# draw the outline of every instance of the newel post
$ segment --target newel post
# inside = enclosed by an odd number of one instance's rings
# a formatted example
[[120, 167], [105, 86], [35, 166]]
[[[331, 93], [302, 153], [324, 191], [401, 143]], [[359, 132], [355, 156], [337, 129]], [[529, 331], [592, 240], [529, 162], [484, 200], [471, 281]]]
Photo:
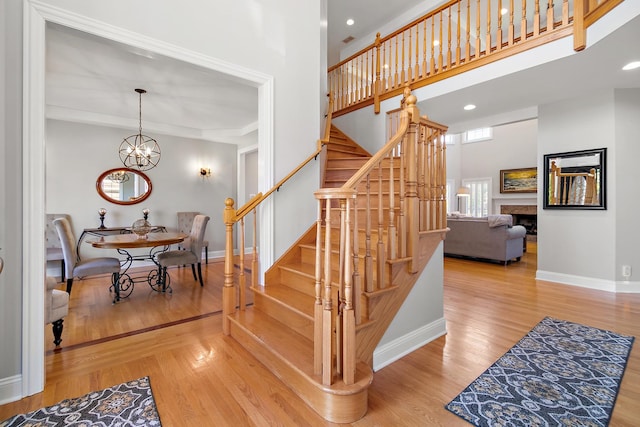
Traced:
[[230, 332], [230, 322], [228, 316], [234, 313], [236, 305], [234, 284], [233, 279], [233, 227], [236, 221], [236, 212], [234, 208], [234, 200], [230, 198], [225, 199], [225, 207], [223, 217], [225, 228], [225, 261], [224, 272], [223, 301], [223, 333], [228, 336]]
[[410, 124], [406, 136], [405, 152], [407, 169], [406, 174], [405, 195], [407, 226], [407, 255], [411, 258], [410, 271], [417, 272], [417, 260], [419, 253], [418, 249], [419, 237], [419, 209], [418, 186], [418, 165], [416, 140], [418, 131], [418, 127], [420, 120], [419, 111], [416, 105], [417, 99], [414, 95], [410, 94], [410, 90], [405, 87], [405, 108], [410, 117]]
[[573, 22], [574, 44], [574, 50], [579, 51], [583, 50], [586, 46], [586, 29], [584, 23], [584, 19], [587, 8], [586, 10], [585, 4], [587, 0], [576, 0], [574, 3]]

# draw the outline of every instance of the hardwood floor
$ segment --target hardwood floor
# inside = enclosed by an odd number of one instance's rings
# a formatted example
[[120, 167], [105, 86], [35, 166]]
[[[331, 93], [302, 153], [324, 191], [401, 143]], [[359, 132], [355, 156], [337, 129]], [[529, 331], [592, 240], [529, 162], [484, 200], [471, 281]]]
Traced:
[[[352, 425], [359, 427], [380, 426], [469, 426], [466, 422], [445, 410], [443, 406], [520, 339], [546, 315], [640, 337], [640, 295], [613, 294], [534, 280], [536, 262], [535, 245], [531, 245], [521, 262], [506, 266], [445, 257], [445, 278], [444, 301], [448, 334], [376, 372], [369, 394], [369, 411], [365, 417]], [[219, 426], [270, 425], [301, 426], [334, 425], [324, 421], [239, 345], [221, 334], [221, 315], [215, 314], [198, 319], [94, 344], [71, 346], [60, 352], [48, 352], [46, 358], [47, 382], [44, 392], [0, 407], [0, 421], [16, 413], [29, 411], [72, 397], [142, 376], [149, 376], [163, 426]], [[636, 426], [640, 417], [640, 350], [635, 346], [632, 350], [610, 426]], [[222, 265], [210, 263], [206, 273], [211, 278]], [[131, 300], [131, 309], [151, 318], [156, 315], [142, 310]], [[178, 293], [175, 287], [169, 306], [162, 306], [162, 311], [169, 312]], [[204, 287], [216, 288], [211, 279]]]

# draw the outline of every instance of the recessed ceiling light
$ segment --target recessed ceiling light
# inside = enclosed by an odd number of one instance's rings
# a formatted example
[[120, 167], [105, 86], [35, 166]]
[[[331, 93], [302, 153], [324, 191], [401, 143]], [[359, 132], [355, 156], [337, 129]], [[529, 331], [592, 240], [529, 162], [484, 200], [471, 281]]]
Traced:
[[346, 23], [348, 26], [352, 26], [355, 22], [353, 19], [349, 18], [350, 19], [347, 19]]
[[502, 8], [500, 12], [502, 16], [503, 15], [504, 15], [508, 13], [508, 9], [506, 8]]
[[471, 110], [475, 109], [476, 107], [476, 106], [472, 104], [469, 104], [464, 106], [464, 110], [470, 111]]
[[440, 43], [439, 40], [434, 40], [433, 43], [434, 48], [435, 46], [439, 46]]
[[635, 61], [627, 64], [621, 69], [627, 71], [629, 70], [632, 70], [638, 68], [640, 68], [640, 61]]

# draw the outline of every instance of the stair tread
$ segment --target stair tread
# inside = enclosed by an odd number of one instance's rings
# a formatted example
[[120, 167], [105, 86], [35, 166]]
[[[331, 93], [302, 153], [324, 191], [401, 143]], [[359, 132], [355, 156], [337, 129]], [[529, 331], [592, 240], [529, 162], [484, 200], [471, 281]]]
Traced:
[[251, 288], [256, 292], [261, 293], [286, 305], [301, 314], [312, 320], [313, 318], [313, 308], [314, 302], [312, 297], [305, 293], [285, 285], [276, 283], [270, 283], [266, 286], [259, 286], [256, 288]]

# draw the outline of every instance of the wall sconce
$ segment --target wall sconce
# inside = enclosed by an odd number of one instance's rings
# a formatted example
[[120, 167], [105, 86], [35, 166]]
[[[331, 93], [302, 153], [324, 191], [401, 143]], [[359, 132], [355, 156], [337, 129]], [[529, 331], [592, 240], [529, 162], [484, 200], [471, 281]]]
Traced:
[[202, 167], [199, 172], [200, 175], [203, 179], [204, 181], [204, 178], [209, 178], [211, 175], [211, 169]]

